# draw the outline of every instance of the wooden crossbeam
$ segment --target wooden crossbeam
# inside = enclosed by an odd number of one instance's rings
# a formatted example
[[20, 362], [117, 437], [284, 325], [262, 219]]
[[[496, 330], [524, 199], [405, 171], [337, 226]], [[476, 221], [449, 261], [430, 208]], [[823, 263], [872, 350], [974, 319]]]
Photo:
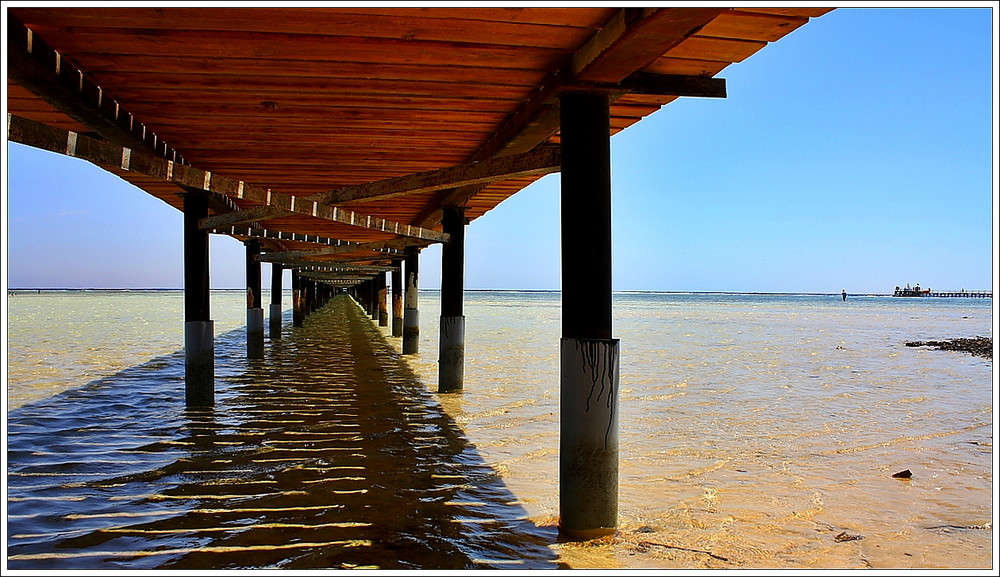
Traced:
[[17, 17], [7, 11], [7, 59], [8, 81], [13, 81], [27, 89], [52, 106], [90, 129], [103, 138], [122, 146], [149, 151], [160, 157], [182, 164], [184, 159], [143, 124], [137, 120], [88, 76], [73, 66], [22, 23]]
[[727, 98], [726, 79], [700, 76], [655, 74], [649, 73], [636, 73], [619, 82], [609, 83], [579, 81], [567, 83], [559, 87], [558, 92], [573, 91], [606, 92], [614, 98], [626, 94], [636, 94], [685, 97]]
[[[472, 157], [472, 161], [527, 152], [556, 133], [559, 127], [558, 93], [570, 85], [584, 83], [607, 86], [626, 82], [629, 77], [649, 66], [653, 61], [729, 8], [622, 8], [598, 32], [573, 55], [567, 67], [548, 76], [531, 98], [507, 118], [494, 134]], [[461, 206], [482, 189], [483, 185], [471, 185], [442, 191], [432, 206], [412, 221], [419, 226], [433, 226], [441, 221], [441, 206]], [[643, 84], [637, 81], [633, 87], [638, 88]]]
[[479, 185], [497, 181], [558, 172], [560, 165], [560, 149], [556, 147], [542, 147], [522, 154], [489, 159], [458, 166], [424, 172], [343, 188], [314, 196], [309, 198], [324, 204], [338, 204], [379, 200], [411, 194], [428, 192], [470, 185]]
[[180, 164], [110, 142], [88, 137], [77, 133], [56, 128], [8, 114], [8, 137], [11, 141], [83, 159], [101, 166], [113, 166], [118, 169], [164, 180], [186, 188], [221, 194], [286, 211], [380, 232], [435, 242], [447, 242], [450, 235], [430, 229], [391, 221], [308, 200], [300, 196], [280, 194], [271, 189], [220, 176], [189, 166]]
[[397, 267], [372, 265], [345, 265], [343, 266], [337, 266], [321, 268], [317, 268], [317, 270], [310, 270], [310, 267], [298, 267], [299, 274], [313, 273], [329, 275], [340, 274], [340, 273], [348, 275], [361, 274], [369, 275], [377, 274], [381, 272], [393, 272]]
[[567, 77], [577, 81], [594, 82], [619, 82], [630, 75], [646, 68], [662, 55], [721, 14], [732, 9], [708, 7], [700, 8], [686, 7], [681, 9], [663, 8], [626, 8], [619, 11], [592, 39], [573, 55]]
[[280, 253], [272, 253], [260, 256], [260, 260], [268, 262], [282, 262], [288, 259], [293, 259], [344, 254], [366, 250], [379, 251], [389, 249], [399, 250], [411, 246], [415, 246], [413, 242], [407, 239], [399, 239], [390, 241], [379, 241], [364, 243], [347, 244], [307, 250], [291, 251]]
[[300, 271], [298, 276], [316, 279], [337, 280], [343, 280], [356, 279], [361, 280], [371, 278], [374, 274], [366, 273], [361, 273], [339, 272], [335, 273], [313, 272], [308, 272]]
[[387, 265], [338, 265], [327, 267], [315, 267], [317, 270], [310, 270], [314, 267], [297, 267], [300, 272], [337, 273], [359, 273], [376, 274], [382, 272], [390, 272], [399, 268]]
[[371, 273], [386, 272], [390, 272], [399, 268], [398, 266], [390, 265], [373, 265], [369, 264], [365, 265], [348, 264], [344, 264], [339, 261], [333, 262], [327, 265], [313, 261], [309, 261], [312, 263], [293, 267], [300, 271], [311, 272], [367, 272]]
[[[224, 234], [232, 236], [243, 236], [270, 239], [278, 241], [291, 241], [335, 246], [359, 243], [327, 237], [269, 229], [265, 227], [254, 228], [238, 225], [229, 227], [217, 227], [212, 231], [217, 234]], [[410, 240], [414, 245], [426, 247], [426, 243]], [[403, 253], [398, 250], [399, 255]]]
[[205, 218], [199, 221], [199, 228], [203, 230], [211, 230], [220, 227], [231, 227], [235, 225], [256, 222], [289, 215], [294, 213], [271, 206], [260, 206], [217, 215]]
[[340, 280], [332, 279], [313, 279], [317, 282], [337, 287], [351, 287], [361, 283], [367, 279], [338, 279]]
[[329, 262], [329, 267], [336, 267], [343, 266], [348, 263], [355, 262], [367, 263], [392, 262], [400, 259], [400, 255], [385, 255], [381, 256], [358, 257], [344, 258], [328, 261], [303, 259], [305, 258], [281, 260], [281, 264], [286, 268], [307, 269], [320, 268], [324, 267], [324, 262]]

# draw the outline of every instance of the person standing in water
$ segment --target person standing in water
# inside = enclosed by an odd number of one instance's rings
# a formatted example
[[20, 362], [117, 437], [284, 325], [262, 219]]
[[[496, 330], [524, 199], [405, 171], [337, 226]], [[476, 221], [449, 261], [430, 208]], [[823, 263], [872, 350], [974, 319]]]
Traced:
[[845, 301], [846, 301], [847, 296], [846, 289], [842, 289], [842, 300]]

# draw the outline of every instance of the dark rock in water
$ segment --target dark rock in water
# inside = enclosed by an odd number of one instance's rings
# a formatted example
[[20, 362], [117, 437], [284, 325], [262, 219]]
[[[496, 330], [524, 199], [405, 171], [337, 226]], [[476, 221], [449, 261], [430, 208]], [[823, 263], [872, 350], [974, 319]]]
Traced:
[[908, 479], [912, 477], [912, 475], [911, 470], [907, 469], [893, 474], [892, 477], [895, 478], [903, 478]]
[[860, 540], [864, 538], [862, 535], [850, 534], [845, 531], [838, 534], [833, 538], [837, 542], [842, 542]]
[[992, 359], [992, 337], [987, 337], [978, 336], [974, 338], [959, 338], [948, 341], [914, 341], [906, 342], [905, 345], [909, 347], [930, 346], [936, 347], [939, 350], [949, 350], [967, 352], [979, 356]]

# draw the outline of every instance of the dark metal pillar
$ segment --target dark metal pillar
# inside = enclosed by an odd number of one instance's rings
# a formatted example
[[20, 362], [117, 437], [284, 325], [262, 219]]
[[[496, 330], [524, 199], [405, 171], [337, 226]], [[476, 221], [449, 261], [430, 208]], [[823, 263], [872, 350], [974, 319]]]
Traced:
[[407, 247], [405, 259], [405, 283], [402, 350], [402, 354], [417, 354], [419, 347], [419, 312], [418, 308], [419, 264], [419, 247]]
[[569, 537], [586, 539], [613, 533], [617, 525], [618, 505], [618, 423], [619, 341], [612, 338], [611, 185], [609, 101], [607, 95], [590, 93], [567, 93], [561, 96], [561, 149], [562, 337], [560, 345], [560, 530]]
[[199, 221], [208, 216], [208, 200], [205, 194], [193, 192], [184, 195], [183, 235], [184, 239], [185, 366], [185, 397], [187, 407], [214, 405], [214, 324], [210, 317], [209, 232], [199, 228]]
[[402, 337], [403, 331], [403, 307], [402, 272], [402, 260], [397, 260], [392, 262], [394, 267], [391, 273], [392, 323], [392, 337]]
[[465, 220], [463, 207], [447, 206], [443, 208], [442, 228], [444, 232], [450, 236], [450, 240], [442, 246], [441, 309], [439, 347], [439, 392], [453, 392], [462, 390], [464, 385], [464, 370], [465, 318], [463, 314], [464, 279], [464, 240]]
[[270, 290], [271, 298], [269, 314], [269, 335], [271, 339], [281, 339], [282, 315], [283, 267], [281, 263], [271, 263], [271, 288]]
[[250, 239], [245, 242], [246, 254], [247, 318], [247, 358], [258, 359], [264, 358], [264, 315], [262, 306], [261, 273], [261, 264], [259, 260], [260, 250], [260, 241], [256, 239]]

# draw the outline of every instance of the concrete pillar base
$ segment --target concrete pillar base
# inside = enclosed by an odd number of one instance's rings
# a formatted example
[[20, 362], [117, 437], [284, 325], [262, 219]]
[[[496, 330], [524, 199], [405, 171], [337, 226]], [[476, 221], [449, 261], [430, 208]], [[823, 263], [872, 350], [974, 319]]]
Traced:
[[560, 448], [559, 459], [560, 509], [559, 531], [572, 538], [589, 538], [614, 533], [617, 527], [618, 505], [618, 471], [619, 453], [618, 430], [619, 340], [562, 338], [560, 344]]
[[403, 321], [402, 350], [402, 354], [414, 354], [418, 353], [419, 345], [419, 309], [405, 309]]
[[186, 321], [184, 335], [185, 351], [185, 397], [187, 406], [212, 406], [214, 402], [214, 321]]
[[247, 309], [247, 358], [258, 359], [264, 358], [264, 313], [262, 308]]
[[272, 339], [280, 339], [282, 330], [282, 304], [269, 304], [269, 337]]
[[465, 320], [464, 316], [440, 317], [439, 358], [439, 385], [438, 392], [444, 393], [461, 391], [464, 387]]

